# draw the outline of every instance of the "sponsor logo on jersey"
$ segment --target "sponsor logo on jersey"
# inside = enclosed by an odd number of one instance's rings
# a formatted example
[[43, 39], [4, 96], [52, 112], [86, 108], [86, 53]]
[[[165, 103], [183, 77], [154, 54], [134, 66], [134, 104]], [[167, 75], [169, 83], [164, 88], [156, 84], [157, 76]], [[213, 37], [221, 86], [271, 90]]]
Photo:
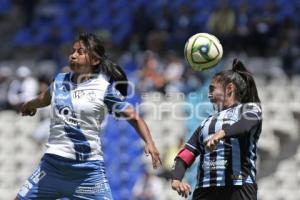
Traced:
[[225, 169], [226, 169], [228, 161], [226, 160], [214, 160], [216, 161], [211, 160], [213, 161], [204, 162], [202, 166], [203, 169], [210, 170]]
[[93, 91], [89, 91], [87, 94], [87, 99], [92, 102], [95, 102], [96, 100], [96, 93]]
[[95, 102], [96, 100], [96, 93], [94, 91], [90, 91], [78, 90], [79, 91], [74, 91], [73, 94], [73, 98], [76, 99], [86, 98], [87, 100], [91, 102]]
[[33, 186], [27, 179], [26, 181], [21, 188], [18, 194], [22, 197], [25, 197], [29, 191]]
[[73, 94], [73, 98], [76, 99], [80, 99], [85, 96], [85, 91], [81, 90], [76, 90], [78, 91], [74, 91]]

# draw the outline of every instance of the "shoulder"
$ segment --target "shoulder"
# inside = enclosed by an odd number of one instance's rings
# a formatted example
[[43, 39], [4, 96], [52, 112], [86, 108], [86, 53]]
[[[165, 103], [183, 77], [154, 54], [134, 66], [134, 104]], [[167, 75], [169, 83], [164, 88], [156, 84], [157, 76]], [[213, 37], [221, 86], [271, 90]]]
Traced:
[[101, 82], [101, 83], [105, 83], [106, 85], [110, 85], [111, 84], [110, 81], [110, 77], [106, 76], [108, 75], [102, 74], [101, 73], [97, 75], [97, 80]]
[[55, 77], [54, 81], [61, 81], [65, 80], [66, 77], [71, 77], [71, 72], [67, 72], [69, 73], [58, 73]]
[[262, 112], [261, 104], [259, 103], [249, 102], [251, 103], [246, 103], [242, 104], [242, 108], [244, 112], [247, 111], [252, 110], [250, 111]]
[[242, 110], [242, 115], [248, 117], [248, 118], [252, 116], [254, 116], [259, 119], [262, 119], [262, 109], [260, 103], [245, 103], [247, 104], [243, 104], [243, 106], [241, 112]]

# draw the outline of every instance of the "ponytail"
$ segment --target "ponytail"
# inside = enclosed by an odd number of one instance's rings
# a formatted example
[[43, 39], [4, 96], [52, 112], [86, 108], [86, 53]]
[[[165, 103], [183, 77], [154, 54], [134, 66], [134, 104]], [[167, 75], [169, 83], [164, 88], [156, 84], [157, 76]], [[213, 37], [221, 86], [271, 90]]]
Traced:
[[115, 88], [124, 96], [126, 97], [127, 96], [128, 84], [128, 80], [126, 75], [123, 69], [118, 65], [114, 63], [108, 59], [105, 53], [105, 49], [100, 40], [96, 35], [89, 33], [83, 33], [81, 34], [80, 34], [77, 41], [82, 41], [85, 46], [89, 52], [90, 57], [92, 58], [92, 57], [96, 58], [100, 60], [100, 63], [94, 66], [94, 72], [97, 73], [102, 73], [110, 77], [110, 82], [115, 84]]
[[241, 99], [241, 102], [244, 103], [254, 102], [259, 103], [261, 102], [259, 97], [257, 89], [256, 84], [252, 75], [246, 68], [242, 62], [236, 58], [233, 61], [232, 67], [232, 71], [233, 71], [241, 76], [241, 77], [244, 81], [246, 85], [245, 90]]
[[122, 95], [126, 97], [127, 96], [128, 84], [128, 80], [126, 74], [122, 68], [118, 65], [107, 59], [106, 59], [101, 62], [104, 62], [100, 65], [99, 70], [101, 72], [111, 77], [110, 82], [112, 82], [114, 83], [116, 88]]

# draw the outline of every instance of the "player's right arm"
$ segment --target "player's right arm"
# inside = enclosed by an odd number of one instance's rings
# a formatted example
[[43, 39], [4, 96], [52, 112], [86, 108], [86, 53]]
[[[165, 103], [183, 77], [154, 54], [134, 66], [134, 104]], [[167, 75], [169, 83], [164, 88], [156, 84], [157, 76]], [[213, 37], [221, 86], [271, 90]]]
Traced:
[[194, 133], [185, 146], [178, 154], [175, 159], [175, 162], [174, 167], [171, 173], [172, 178], [171, 185], [172, 189], [178, 192], [178, 194], [185, 198], [189, 195], [190, 195], [192, 190], [190, 185], [184, 182], [182, 182], [182, 180], [186, 171], [193, 163], [195, 159], [200, 153], [200, 148], [199, 135], [201, 130], [200, 126]]
[[50, 105], [51, 101], [51, 96], [49, 88], [47, 91], [43, 92], [40, 94], [35, 98], [29, 101], [24, 103], [21, 107], [21, 110], [22, 116], [26, 116], [30, 115], [31, 116], [35, 115], [36, 111], [37, 108], [41, 108]]

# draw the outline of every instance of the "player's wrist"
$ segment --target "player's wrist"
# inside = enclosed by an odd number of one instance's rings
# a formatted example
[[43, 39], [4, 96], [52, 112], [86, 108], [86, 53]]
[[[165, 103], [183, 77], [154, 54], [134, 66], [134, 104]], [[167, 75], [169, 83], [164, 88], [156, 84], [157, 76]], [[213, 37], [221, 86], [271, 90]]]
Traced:
[[224, 138], [226, 134], [224, 130], [220, 130], [219, 132], [218, 130], [217, 136], [217, 140], [220, 140]]
[[151, 139], [149, 139], [145, 141], [145, 144], [148, 145], [154, 145], [154, 141]]

